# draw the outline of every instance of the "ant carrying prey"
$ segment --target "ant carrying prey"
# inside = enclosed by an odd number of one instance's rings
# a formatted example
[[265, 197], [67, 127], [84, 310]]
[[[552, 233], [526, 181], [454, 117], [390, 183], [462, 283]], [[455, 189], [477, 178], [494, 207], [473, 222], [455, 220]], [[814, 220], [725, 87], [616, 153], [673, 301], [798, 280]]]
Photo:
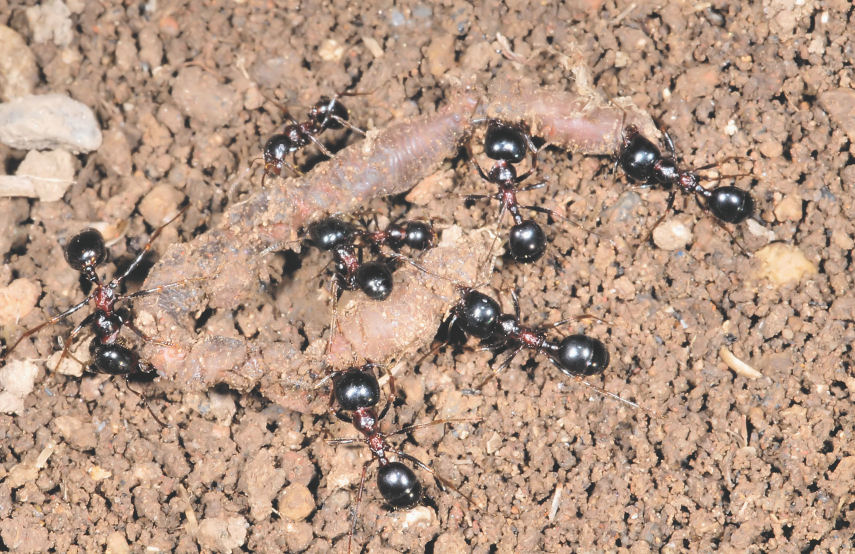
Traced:
[[377, 486], [382, 496], [392, 508], [412, 508], [421, 501], [424, 490], [414, 471], [400, 461], [393, 461], [388, 458], [388, 453], [408, 461], [432, 475], [441, 486], [447, 487], [461, 495], [472, 505], [472, 500], [432, 468], [418, 459], [390, 445], [386, 440], [388, 436], [406, 434], [414, 430], [431, 426], [458, 423], [470, 423], [479, 420], [467, 419], [442, 419], [406, 427], [390, 433], [384, 433], [379, 430], [380, 421], [386, 416], [395, 399], [394, 380], [390, 377], [391, 393], [379, 415], [375, 409], [380, 401], [380, 385], [374, 374], [375, 364], [368, 363], [361, 367], [330, 373], [317, 386], [332, 378], [333, 384], [330, 400], [330, 411], [336, 402], [339, 408], [335, 413], [337, 418], [347, 423], [351, 423], [364, 438], [329, 439], [328, 444], [353, 444], [359, 442], [365, 443], [371, 451], [372, 458], [363, 465], [358, 492], [352, 510], [352, 519], [348, 539], [348, 552], [351, 552], [352, 541], [356, 526], [359, 506], [362, 498], [368, 467], [376, 461], [379, 466], [377, 473]]
[[[721, 222], [739, 224], [752, 215], [754, 208], [754, 201], [749, 192], [733, 186], [722, 186], [709, 190], [700, 185], [701, 177], [697, 172], [715, 167], [718, 162], [692, 169], [679, 169], [676, 152], [673, 141], [668, 133], [663, 131], [669, 155], [663, 157], [658, 147], [640, 133], [636, 125], [627, 125], [623, 131], [621, 147], [616, 161], [631, 180], [642, 182], [646, 185], [658, 184], [671, 187], [666, 211], [653, 227], [658, 226], [673, 206], [677, 189], [693, 195], [700, 206], [708, 211]], [[743, 174], [705, 178], [711, 181], [716, 181], [728, 178], [743, 176]]]
[[[314, 144], [326, 157], [332, 157], [332, 153], [317, 139], [325, 130], [347, 128], [364, 136], [365, 132], [349, 122], [349, 114], [347, 109], [339, 99], [342, 96], [356, 96], [364, 93], [345, 92], [337, 94], [332, 97], [322, 96], [309, 110], [305, 121], [299, 122], [291, 116], [288, 110], [283, 104], [270, 100], [279, 108], [290, 123], [284, 127], [283, 132], [270, 137], [264, 146], [263, 153], [265, 176], [270, 175], [280, 176], [283, 166], [288, 168], [294, 175], [302, 174], [296, 167], [296, 153], [310, 144]], [[290, 154], [293, 163], [288, 162], [286, 158]]]

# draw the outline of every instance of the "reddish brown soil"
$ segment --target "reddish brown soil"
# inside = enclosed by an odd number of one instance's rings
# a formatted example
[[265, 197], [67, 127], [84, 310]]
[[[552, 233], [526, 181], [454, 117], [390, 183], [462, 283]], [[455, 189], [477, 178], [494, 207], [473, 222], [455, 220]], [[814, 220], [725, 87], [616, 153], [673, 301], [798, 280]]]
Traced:
[[[154, 243], [157, 252], [215, 226], [225, 208], [261, 184], [243, 172], [284, 119], [259, 93], [279, 98], [298, 115], [320, 96], [354, 86], [373, 95], [346, 98], [354, 123], [369, 130], [435, 108], [460, 79], [488, 85], [514, 63], [502, 55], [497, 33], [507, 38], [526, 75], [554, 89], [574, 86], [561, 56], [579, 44], [599, 88], [609, 97], [627, 95], [667, 125], [687, 166], [732, 156], [748, 157], [724, 170], [752, 172], [735, 183], [753, 189], [760, 219], [776, 240], [797, 246], [819, 271], [783, 286], [758, 276], [759, 260], [747, 256], [691, 199], [676, 204], [695, 237], [685, 250], [635, 247], [664, 208], [664, 191], [630, 191], [609, 160], [545, 149], [536, 173], [549, 187], [524, 195], [527, 201], [562, 210], [598, 236], [558, 222], [549, 227], [550, 250], [537, 265], [499, 264], [491, 280], [510, 310], [510, 290], [519, 287], [523, 317], [534, 325], [588, 312], [611, 322], [573, 325], [560, 331], [585, 330], [607, 343], [613, 359], [608, 371], [591, 382], [660, 414], [658, 419], [565, 378], [542, 358], [524, 354], [477, 395], [461, 394], [489, 374], [490, 353], [447, 350], [414, 369], [406, 358], [398, 379], [406, 402], [391, 412], [389, 428], [441, 417], [481, 417], [482, 422], [417, 432], [404, 446], [482, 505], [475, 508], [419, 471], [428, 491], [427, 511], [386, 511], [370, 472], [354, 543], [369, 552], [702, 551], [841, 551], [850, 548], [855, 512], [852, 342], [855, 338], [852, 251], [855, 236], [852, 6], [847, 2], [759, 3], [664, 3], [568, 2], [561, 8], [523, 1], [469, 5], [310, 3], [231, 2], [131, 4], [73, 3], [74, 42], [64, 51], [49, 43], [31, 45], [43, 75], [37, 93], [66, 92], [94, 109], [104, 129], [117, 134], [93, 155], [81, 156], [76, 185], [56, 204], [0, 198], [0, 244], [4, 258], [1, 286], [20, 276], [40, 281], [43, 292], [38, 308], [1, 336], [7, 341], [80, 297], [76, 274], [64, 264], [59, 244], [90, 221], [129, 222], [127, 235], [111, 248], [112, 260], [127, 261], [151, 231], [137, 207], [156, 185], [168, 184], [190, 198], [189, 214]], [[331, 447], [323, 439], [352, 435], [351, 429], [324, 416], [325, 398], [317, 398], [299, 414], [256, 392], [185, 391], [165, 381], [139, 385], [169, 426], [163, 429], [119, 379], [75, 378], [41, 370], [20, 415], [0, 415], [0, 548], [21, 551], [343, 551], [365, 448]], [[319, 277], [328, 258], [310, 249], [295, 273], [274, 256], [251, 301], [207, 320], [204, 326], [238, 338], [281, 335], [295, 344], [310, 343], [306, 363], [315, 363], [330, 315]], [[463, 160], [453, 160], [444, 177], [454, 188], [411, 208], [406, 215], [473, 230], [494, 222], [496, 205], [465, 207], [455, 192], [487, 191]], [[0, 21], [32, 41], [23, 6], [0, 2]], [[42, 360], [57, 349], [54, 334], [46, 330], [14, 356]], [[723, 345], [764, 374], [755, 380], [733, 374], [718, 357]], [[749, 253], [761, 249], [771, 238], [742, 224], [734, 232]], [[334, 132], [322, 140], [336, 149], [360, 137]], [[1, 148], [5, 168], [12, 172], [25, 153]], [[388, 216], [389, 204], [378, 200], [365, 208]], [[32, 468], [41, 452], [50, 455], [39, 469]]]

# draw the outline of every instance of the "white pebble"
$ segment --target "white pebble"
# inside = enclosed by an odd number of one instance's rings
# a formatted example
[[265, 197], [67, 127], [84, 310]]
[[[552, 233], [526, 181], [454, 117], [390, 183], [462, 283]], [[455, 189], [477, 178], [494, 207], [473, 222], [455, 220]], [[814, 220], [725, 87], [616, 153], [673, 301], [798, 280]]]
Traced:
[[43, 201], [54, 201], [61, 200], [67, 189], [74, 181], [74, 160], [69, 152], [62, 150], [56, 150], [47, 152], [30, 151], [18, 168], [14, 177], [4, 176], [0, 180], [0, 196], [21, 196], [33, 198], [38, 198]]
[[59, 94], [47, 94], [22, 97], [0, 105], [0, 142], [14, 148], [28, 150], [64, 149], [74, 153], [95, 151], [101, 145], [102, 135], [94, 115], [89, 107], [67, 96]]
[[660, 248], [667, 250], [677, 250], [685, 247], [693, 239], [692, 231], [682, 222], [678, 220], [667, 220], [654, 229], [652, 235], [655, 244]]
[[11, 360], [0, 371], [0, 413], [20, 413], [23, 409], [23, 399], [34, 389], [34, 383], [38, 368], [33, 362], [22, 360]]
[[0, 100], [6, 101], [31, 94], [38, 79], [38, 70], [34, 56], [22, 36], [9, 27], [0, 25]]

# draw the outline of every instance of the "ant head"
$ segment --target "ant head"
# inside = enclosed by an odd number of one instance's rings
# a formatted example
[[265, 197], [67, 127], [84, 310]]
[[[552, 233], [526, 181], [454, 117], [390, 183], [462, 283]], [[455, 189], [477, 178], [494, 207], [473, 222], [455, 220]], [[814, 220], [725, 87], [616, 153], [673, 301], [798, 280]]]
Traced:
[[484, 141], [484, 150], [486, 155], [493, 160], [503, 160], [514, 164], [523, 161], [528, 151], [528, 146], [524, 132], [519, 127], [507, 124], [497, 120], [491, 120], [486, 131]]
[[391, 294], [393, 287], [393, 280], [390, 268], [384, 263], [377, 261], [362, 263], [357, 270], [355, 277], [358, 288], [364, 292], [370, 298], [376, 300], [383, 300]]
[[724, 186], [712, 190], [707, 201], [708, 207], [710, 211], [714, 216], [723, 221], [729, 223], [740, 223], [749, 217], [753, 213], [754, 207], [754, 202], [752, 197], [749, 192], [733, 186]]
[[316, 104], [311, 109], [309, 113], [309, 118], [313, 120], [319, 126], [324, 129], [339, 129], [344, 126], [336, 119], [348, 120], [349, 116], [348, 111], [344, 105], [336, 98], [331, 99], [323, 95]]
[[465, 333], [480, 339], [491, 337], [498, 330], [498, 320], [502, 313], [501, 308], [496, 300], [476, 290], [470, 290], [465, 294], [458, 307], [458, 321], [460, 326]]
[[140, 371], [139, 356], [131, 350], [121, 345], [115, 343], [111, 344], [100, 344], [97, 338], [91, 343], [96, 345], [94, 348], [90, 347], [93, 351], [93, 359], [90, 366], [90, 370], [97, 373], [103, 373], [113, 375], [128, 375]]
[[544, 233], [540, 226], [532, 220], [525, 220], [520, 223], [513, 226], [510, 231], [508, 244], [508, 248], [511, 258], [518, 262], [526, 263], [538, 260], [543, 254], [546, 248], [546, 238]]
[[385, 500], [394, 508], [410, 508], [416, 505], [421, 498], [423, 489], [414, 472], [401, 462], [389, 462], [379, 468], [377, 477], [378, 489]]
[[294, 149], [291, 139], [286, 134], [275, 134], [266, 143], [263, 150], [263, 155], [265, 163], [265, 170], [269, 166], [277, 167], [280, 166], [286, 155]]
[[309, 239], [312, 244], [319, 249], [328, 251], [340, 246], [351, 243], [355, 232], [353, 227], [349, 224], [337, 218], [330, 217], [309, 225], [308, 230]]
[[335, 398], [342, 409], [349, 411], [376, 406], [380, 398], [380, 387], [378, 381], [372, 373], [356, 368], [351, 369], [334, 377], [333, 382], [333, 390]]
[[566, 374], [575, 376], [582, 375], [594, 375], [605, 370], [609, 362], [609, 354], [603, 343], [596, 339], [580, 334], [567, 337], [561, 341], [553, 358], [556, 365]]
[[106, 247], [103, 237], [99, 231], [89, 227], [71, 238], [65, 248], [65, 257], [69, 265], [74, 269], [78, 271], [91, 271], [106, 259]]
[[618, 156], [618, 160], [623, 170], [633, 181], [648, 181], [654, 174], [654, 164], [662, 158], [659, 149], [649, 140], [638, 132], [634, 126], [628, 126], [624, 132], [623, 145]]
[[417, 221], [410, 221], [406, 223], [404, 230], [404, 243], [412, 249], [421, 250], [425, 250], [432, 247], [435, 241], [435, 234], [430, 223]]

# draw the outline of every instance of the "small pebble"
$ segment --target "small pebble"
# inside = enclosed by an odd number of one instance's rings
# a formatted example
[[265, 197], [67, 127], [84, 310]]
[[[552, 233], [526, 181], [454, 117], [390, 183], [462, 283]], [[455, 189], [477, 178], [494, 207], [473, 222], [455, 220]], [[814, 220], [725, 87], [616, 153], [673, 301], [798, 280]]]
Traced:
[[281, 492], [278, 498], [278, 508], [281, 515], [293, 521], [299, 521], [303, 520], [311, 514], [315, 509], [315, 503], [311, 492], [304, 485], [292, 483]]
[[34, 55], [27, 45], [23, 37], [11, 28], [0, 25], [0, 100], [7, 101], [31, 94], [38, 80], [38, 70]]
[[22, 179], [29, 183], [32, 189], [26, 194], [19, 195], [34, 198], [38, 198], [42, 201], [49, 202], [61, 200], [67, 190], [74, 181], [75, 169], [73, 156], [67, 150], [54, 150], [43, 152], [32, 150], [27, 155], [16, 171], [15, 177]]
[[58, 46], [68, 46], [73, 39], [72, 22], [70, 17], [71, 12], [62, 0], [49, 0], [26, 9], [26, 16], [30, 27], [33, 33], [33, 40], [37, 43], [43, 43], [52, 39], [54, 44]]
[[38, 369], [35, 363], [23, 360], [11, 360], [0, 371], [0, 413], [21, 413], [24, 406], [23, 399], [33, 390], [35, 379]]
[[693, 238], [692, 232], [682, 221], [676, 220], [667, 220], [654, 229], [652, 235], [655, 244], [660, 248], [671, 251], [684, 248]]
[[132, 168], [132, 158], [131, 149], [126, 134], [119, 129], [112, 128], [104, 132], [102, 146], [98, 154], [108, 168], [121, 176], [127, 176], [131, 174]]
[[850, 140], [855, 138], [855, 90], [848, 88], [838, 88], [823, 92], [818, 96], [818, 101], [821, 108], [827, 112], [834, 123], [840, 126], [845, 133], [849, 136]]
[[335, 40], [333, 39], [326, 39], [320, 46], [318, 50], [319, 57], [325, 61], [339, 62], [344, 54], [344, 47]]
[[224, 125], [232, 118], [240, 104], [240, 96], [232, 87], [220, 84], [215, 76], [197, 67], [187, 67], [180, 70], [172, 85], [172, 98], [185, 115], [202, 124], [216, 127]]
[[407, 529], [410, 527], [427, 527], [432, 524], [435, 515], [433, 510], [425, 506], [418, 506], [411, 509], [406, 513], [402, 527], [402, 529]]
[[41, 150], [62, 149], [77, 153], [97, 150], [101, 146], [102, 135], [92, 110], [87, 106], [65, 95], [55, 94], [24, 96], [0, 105], [0, 142], [14, 148], [26, 150]]
[[36, 282], [24, 278], [20, 278], [13, 281], [5, 287], [0, 288], [0, 326], [5, 327], [15, 324], [32, 311], [36, 304], [41, 293], [41, 286]]
[[220, 552], [229, 552], [243, 546], [246, 541], [248, 523], [246, 519], [240, 516], [228, 518], [224, 517], [203, 519], [199, 524], [196, 535], [197, 540], [202, 548]]
[[110, 478], [113, 474], [111, 472], [101, 467], [102, 466], [91, 466], [87, 471], [90, 478], [94, 481], [99, 481]]
[[183, 194], [169, 185], [158, 185], [151, 190], [142, 200], [139, 205], [138, 210], [148, 224], [154, 227], [160, 226], [167, 221], [169, 217], [173, 216], [184, 198]]
[[788, 194], [774, 207], [774, 213], [778, 221], [799, 221], [802, 217], [802, 198], [796, 194]]
[[97, 442], [94, 425], [91, 423], [85, 423], [78, 418], [64, 414], [53, 419], [53, 423], [66, 442], [75, 449], [83, 451], [92, 449], [96, 446]]
[[129, 554], [130, 550], [129, 545], [124, 535], [118, 531], [114, 531], [107, 536], [106, 543], [106, 554]]
[[800, 281], [804, 276], [816, 274], [818, 269], [814, 263], [810, 261], [798, 247], [781, 243], [774, 243], [764, 247], [755, 253], [755, 258], [761, 262], [756, 277], [768, 279], [777, 285], [784, 285], [788, 283]]

